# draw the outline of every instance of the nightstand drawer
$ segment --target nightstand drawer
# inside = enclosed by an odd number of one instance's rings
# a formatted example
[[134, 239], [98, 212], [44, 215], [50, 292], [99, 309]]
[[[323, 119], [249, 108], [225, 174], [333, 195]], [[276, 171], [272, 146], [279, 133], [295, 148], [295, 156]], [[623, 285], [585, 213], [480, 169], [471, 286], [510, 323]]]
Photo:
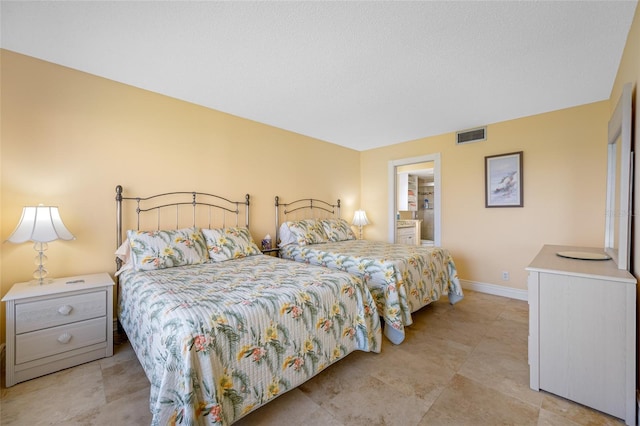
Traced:
[[101, 317], [81, 322], [23, 334], [16, 336], [16, 364], [20, 364], [64, 352], [69, 351], [101, 342], [106, 342], [107, 338], [106, 332], [107, 326], [105, 317]]
[[104, 317], [106, 314], [106, 291], [97, 291], [88, 293], [17, 304], [15, 312], [16, 334], [39, 330], [51, 327], [85, 320], [98, 317]]

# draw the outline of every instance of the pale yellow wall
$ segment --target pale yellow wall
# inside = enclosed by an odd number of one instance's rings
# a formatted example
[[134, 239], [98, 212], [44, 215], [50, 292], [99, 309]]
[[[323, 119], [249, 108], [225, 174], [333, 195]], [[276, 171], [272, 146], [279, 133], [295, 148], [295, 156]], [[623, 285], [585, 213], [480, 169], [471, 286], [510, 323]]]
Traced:
[[[522, 289], [526, 289], [525, 267], [543, 244], [603, 245], [606, 150], [606, 128], [611, 100], [487, 126], [488, 141], [456, 147], [452, 133], [358, 153], [348, 149], [2, 50], [0, 162], [0, 229], [3, 242], [17, 223], [23, 205], [41, 203], [58, 205], [68, 227], [78, 237], [76, 241], [50, 243], [50, 270], [53, 276], [114, 270], [114, 186], [119, 183], [136, 195], [168, 190], [202, 190], [236, 198], [248, 191], [252, 196], [252, 230], [256, 240], [274, 229], [273, 195], [289, 199], [310, 195], [325, 199], [342, 198], [343, 217], [350, 218], [356, 208], [365, 208], [371, 224], [364, 230], [368, 239], [388, 240], [388, 161], [440, 152], [442, 169], [442, 245], [452, 250], [462, 279]], [[524, 208], [485, 209], [484, 204], [484, 156], [524, 150]], [[4, 295], [13, 282], [31, 278], [33, 251], [30, 244], [1, 243], [0, 248], [0, 294]], [[639, 20], [637, 12], [611, 99], [617, 99], [618, 81], [638, 81]], [[4, 342], [4, 305], [0, 314], [0, 334]], [[503, 269], [512, 274], [509, 282], [500, 280]]]
[[[442, 246], [449, 248], [454, 256], [461, 278], [474, 282], [526, 289], [526, 274], [524, 269], [544, 244], [564, 244], [588, 246], [603, 246], [604, 228], [608, 101], [596, 103], [487, 126], [487, 141], [456, 146], [453, 133], [361, 152], [362, 193], [361, 202], [372, 224], [366, 227], [366, 238], [386, 241], [388, 237], [388, 161], [441, 153]], [[484, 156], [523, 151], [524, 208], [485, 208], [484, 179]], [[505, 282], [501, 278], [501, 271], [510, 271], [510, 280]]]
[[[121, 183], [132, 196], [175, 190], [212, 192], [233, 199], [243, 200], [245, 192], [251, 195], [251, 230], [256, 241], [275, 230], [274, 196], [280, 195], [284, 201], [310, 196], [323, 199], [341, 198], [343, 217], [352, 217], [359, 204], [359, 152], [149, 92], [7, 51], [1, 50], [1, 197], [1, 241], [7, 239], [19, 220], [23, 205], [46, 204], [57, 205], [67, 226], [76, 237], [75, 241], [56, 241], [49, 244], [49, 270], [52, 277], [103, 271], [114, 273], [115, 227], [115, 186]], [[0, 294], [4, 295], [14, 282], [30, 280], [35, 252], [30, 244], [0, 243]], [[0, 314], [0, 336], [4, 342], [5, 316], [3, 304]]]
[[434, 163], [433, 161], [429, 161], [427, 162], [423, 162], [399, 166], [395, 169], [398, 173], [405, 172], [412, 172], [418, 170], [430, 169], [434, 167]]
[[[634, 112], [633, 127], [635, 130], [634, 136], [635, 158], [634, 171], [635, 169], [633, 188], [634, 186], [634, 224], [632, 240], [632, 271], [636, 278], [640, 278], [640, 223], [637, 222], [640, 200], [637, 195], [640, 187], [640, 151], [638, 150], [640, 146], [640, 105], [638, 101], [638, 83], [640, 80], [640, 7], [637, 7], [625, 48], [616, 77], [610, 100], [610, 112], [613, 112], [620, 96], [624, 84], [630, 82], [633, 87], [633, 96]], [[640, 331], [640, 309], [637, 309], [638, 319], [636, 329]], [[640, 357], [640, 343], [637, 338], [637, 356]], [[640, 368], [638, 368], [638, 383], [640, 383]]]

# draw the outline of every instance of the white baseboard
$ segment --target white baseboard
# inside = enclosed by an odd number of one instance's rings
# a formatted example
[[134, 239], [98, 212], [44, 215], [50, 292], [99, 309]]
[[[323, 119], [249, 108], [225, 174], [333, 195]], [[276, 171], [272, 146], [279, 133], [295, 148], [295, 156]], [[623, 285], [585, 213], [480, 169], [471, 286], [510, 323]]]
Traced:
[[520, 300], [527, 301], [528, 297], [527, 290], [524, 290], [501, 286], [493, 284], [475, 282], [467, 280], [460, 280], [462, 288], [484, 293], [515, 299]]

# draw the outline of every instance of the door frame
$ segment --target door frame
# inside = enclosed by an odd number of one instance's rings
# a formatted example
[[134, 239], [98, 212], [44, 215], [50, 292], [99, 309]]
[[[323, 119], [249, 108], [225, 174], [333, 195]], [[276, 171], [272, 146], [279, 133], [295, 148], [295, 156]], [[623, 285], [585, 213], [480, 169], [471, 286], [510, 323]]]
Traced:
[[434, 194], [433, 198], [434, 208], [434, 246], [440, 246], [441, 242], [441, 192], [440, 153], [426, 155], [395, 160], [388, 161], [388, 192], [389, 196], [388, 205], [389, 209], [388, 214], [388, 241], [392, 243], [395, 242], [396, 219], [397, 207], [397, 167], [402, 166], [425, 162], [434, 162]]

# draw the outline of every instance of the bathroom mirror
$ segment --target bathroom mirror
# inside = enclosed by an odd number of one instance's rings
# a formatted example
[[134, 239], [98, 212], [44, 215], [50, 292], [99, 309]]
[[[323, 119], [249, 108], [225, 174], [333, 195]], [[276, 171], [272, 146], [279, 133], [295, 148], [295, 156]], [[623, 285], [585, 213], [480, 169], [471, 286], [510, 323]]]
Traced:
[[630, 238], [632, 182], [631, 177], [633, 154], [631, 148], [631, 118], [632, 103], [631, 99], [632, 89], [631, 82], [624, 85], [621, 97], [609, 122], [608, 133], [607, 180], [605, 227], [605, 251], [616, 263], [619, 269], [629, 270], [630, 254]]

